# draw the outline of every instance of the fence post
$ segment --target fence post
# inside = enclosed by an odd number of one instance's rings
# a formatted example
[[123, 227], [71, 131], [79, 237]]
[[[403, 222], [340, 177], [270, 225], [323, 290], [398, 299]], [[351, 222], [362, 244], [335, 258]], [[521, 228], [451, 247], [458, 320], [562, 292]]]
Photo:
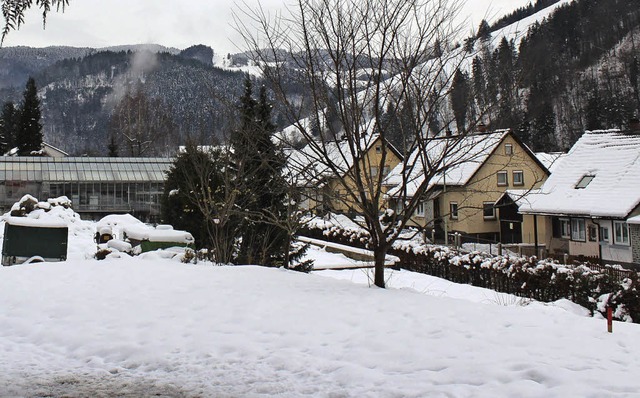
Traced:
[[612, 307], [608, 306], [610, 307], [607, 307], [607, 328], [609, 333], [612, 333]]
[[568, 261], [568, 257], [569, 257], [568, 253], [564, 253], [563, 257], [564, 261], [564, 264], [567, 265]]
[[432, 229], [431, 234], [432, 240], [431, 238], [431, 243], [434, 244], [435, 244], [435, 238], [436, 230], [434, 229]]
[[497, 243], [497, 251], [499, 256], [502, 256], [502, 245], [499, 241], [499, 243]]

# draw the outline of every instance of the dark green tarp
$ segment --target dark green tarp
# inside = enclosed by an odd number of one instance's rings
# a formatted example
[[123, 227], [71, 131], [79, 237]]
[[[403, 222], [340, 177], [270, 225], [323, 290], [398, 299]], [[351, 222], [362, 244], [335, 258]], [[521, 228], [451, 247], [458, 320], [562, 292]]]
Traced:
[[67, 255], [68, 233], [68, 227], [53, 227], [49, 226], [45, 227], [18, 225], [13, 225], [8, 222], [5, 224], [3, 245], [2, 252], [2, 265], [9, 265], [34, 256], [39, 256], [47, 260], [66, 260]]

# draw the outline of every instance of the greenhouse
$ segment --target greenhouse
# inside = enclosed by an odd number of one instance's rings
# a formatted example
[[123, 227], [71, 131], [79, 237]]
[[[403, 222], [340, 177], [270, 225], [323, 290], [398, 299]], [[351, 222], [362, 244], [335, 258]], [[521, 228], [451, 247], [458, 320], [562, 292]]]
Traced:
[[160, 198], [162, 194], [165, 176], [173, 161], [171, 158], [65, 157], [61, 158], [39, 157], [0, 157], [0, 209], [4, 212], [8, 211], [12, 205], [26, 194], [30, 194], [38, 198], [52, 198], [64, 195], [71, 199], [73, 208], [85, 218], [96, 218], [108, 213], [130, 213], [141, 219], [155, 220], [160, 212]]

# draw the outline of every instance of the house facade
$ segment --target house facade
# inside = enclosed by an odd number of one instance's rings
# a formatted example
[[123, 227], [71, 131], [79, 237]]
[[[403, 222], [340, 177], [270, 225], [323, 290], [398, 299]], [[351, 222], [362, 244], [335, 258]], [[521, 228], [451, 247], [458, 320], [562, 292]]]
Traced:
[[[506, 190], [515, 188], [526, 191], [540, 187], [550, 173], [537, 157], [509, 130], [489, 133], [480, 133], [461, 138], [440, 138], [444, 141], [439, 147], [453, 148], [450, 155], [444, 159], [441, 170], [430, 179], [428, 188], [411, 220], [411, 225], [428, 230], [435, 229], [438, 237], [443, 238], [445, 233], [457, 232], [462, 234], [464, 239], [486, 239], [497, 241], [503, 238], [510, 240], [506, 235], [520, 236], [520, 221], [511, 220], [511, 230], [501, 231], [502, 218], [507, 217], [496, 204]], [[402, 170], [395, 169], [389, 181], [397, 183]], [[419, 177], [413, 184], [421, 184]], [[433, 154], [432, 159], [438, 158], [438, 154]], [[450, 145], [446, 140], [456, 141]], [[409, 191], [408, 197], [413, 197]]]
[[[357, 192], [356, 176], [359, 169], [360, 177], [370, 192], [374, 193], [379, 189], [384, 189], [383, 185], [378, 185], [377, 181], [382, 180], [398, 164], [402, 161], [402, 155], [395, 147], [378, 135], [372, 135], [363, 139], [359, 152], [363, 154], [356, 159], [352, 156], [348, 143], [343, 141], [320, 143], [316, 147], [309, 145], [299, 151], [293, 151], [289, 154], [288, 165], [289, 173], [294, 183], [300, 190], [299, 204], [302, 209], [317, 214], [321, 214], [328, 211], [339, 213], [359, 213], [358, 205], [350, 198], [351, 192]], [[334, 169], [327, 168], [327, 158], [330, 158]]]
[[600, 260], [613, 263], [637, 263], [639, 255], [634, 256], [633, 248], [640, 234], [636, 225], [640, 211], [640, 133], [633, 131], [606, 130], [602, 131], [586, 132], [575, 144], [540, 190], [529, 195], [518, 207], [524, 219], [523, 242], [544, 246], [550, 255], [568, 255], [572, 257]]

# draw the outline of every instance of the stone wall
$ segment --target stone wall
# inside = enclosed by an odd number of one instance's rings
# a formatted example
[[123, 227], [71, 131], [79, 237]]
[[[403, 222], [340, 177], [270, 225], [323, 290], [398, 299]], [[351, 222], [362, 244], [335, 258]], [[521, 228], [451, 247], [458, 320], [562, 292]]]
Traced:
[[632, 251], [633, 263], [640, 263], [640, 225], [631, 224], [629, 225], [630, 229], [630, 239]]

